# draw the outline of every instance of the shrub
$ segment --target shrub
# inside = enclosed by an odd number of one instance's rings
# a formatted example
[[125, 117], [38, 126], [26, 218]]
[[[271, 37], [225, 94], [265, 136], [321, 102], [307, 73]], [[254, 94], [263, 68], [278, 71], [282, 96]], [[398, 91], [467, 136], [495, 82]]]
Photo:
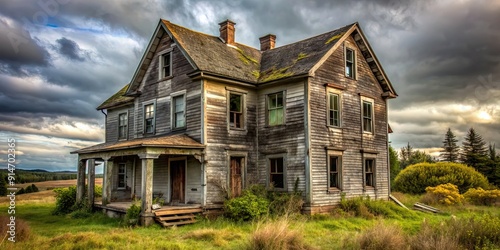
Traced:
[[264, 214], [268, 213], [269, 201], [264, 197], [258, 196], [247, 190], [245, 190], [242, 195], [242, 196], [228, 200], [224, 201], [224, 211], [227, 217], [239, 221], [243, 220], [244, 221], [253, 219], [259, 217]]
[[281, 220], [266, 223], [262, 225], [258, 225], [256, 229], [251, 236], [251, 238], [247, 249], [252, 250], [264, 250], [287, 249], [294, 249], [298, 250], [303, 249], [311, 249], [311, 247], [304, 242], [302, 235], [298, 230], [293, 230], [289, 228], [289, 223], [287, 219], [279, 219]]
[[291, 193], [273, 192], [269, 192], [268, 197], [270, 203], [269, 210], [270, 214], [279, 216], [282, 215], [296, 214], [301, 212], [304, 202], [301, 196], [294, 193], [290, 194]]
[[475, 188], [480, 187], [485, 188], [489, 185], [486, 177], [471, 167], [462, 164], [445, 162], [439, 162], [437, 163], [421, 163], [410, 166], [401, 171], [396, 178], [394, 184], [394, 189], [401, 192], [415, 194], [420, 194], [424, 193], [426, 187], [434, 187], [443, 184], [450, 183], [456, 185], [460, 191], [462, 193], [471, 188]]
[[500, 201], [500, 190], [496, 189], [492, 190], [485, 190], [479, 187], [478, 189], [473, 188], [469, 189], [464, 195], [464, 196], [469, 203], [476, 205], [483, 205], [490, 206], [495, 204], [495, 203]]
[[428, 222], [424, 221], [422, 224], [420, 231], [409, 240], [410, 245], [412, 250], [457, 250], [462, 249], [458, 242], [458, 238], [453, 233], [449, 232], [449, 228], [442, 224], [438, 226], [431, 226]]
[[381, 217], [401, 219], [402, 218], [412, 218], [416, 216], [414, 212], [401, 207], [391, 202], [386, 201], [382, 200], [372, 200], [368, 197], [358, 197], [351, 199], [345, 199], [345, 197], [342, 197], [339, 208], [344, 211], [351, 214], [368, 219], [372, 219], [376, 216], [381, 216]]
[[450, 205], [461, 204], [465, 198], [460, 194], [457, 186], [453, 184], [448, 183], [446, 184], [442, 184], [435, 187], [427, 187], [425, 196], [422, 198], [422, 202], [429, 204], [436, 204], [438, 203], [446, 205]]
[[73, 206], [76, 204], [76, 187], [74, 186], [69, 186], [71, 187], [63, 188], [57, 188], [53, 190], [56, 194], [56, 205], [55, 210], [52, 212], [57, 215], [63, 214], [67, 214], [72, 212], [77, 209]]
[[37, 188], [35, 184], [32, 184], [31, 186], [32, 192], [39, 192], [38, 186]]
[[141, 206], [139, 205], [140, 201], [141, 200], [137, 200], [132, 203], [132, 205], [127, 210], [124, 219], [126, 225], [137, 225], [139, 222], [141, 211]]
[[359, 249], [384, 250], [398, 250], [407, 248], [406, 238], [401, 228], [394, 225], [386, 225], [380, 222], [375, 225], [375, 226], [365, 230], [355, 239]]

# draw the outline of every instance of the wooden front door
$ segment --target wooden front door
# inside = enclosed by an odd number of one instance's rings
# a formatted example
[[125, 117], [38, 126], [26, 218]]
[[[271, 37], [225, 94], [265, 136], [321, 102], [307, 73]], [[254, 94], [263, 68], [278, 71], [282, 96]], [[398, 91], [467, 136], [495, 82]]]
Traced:
[[232, 197], [236, 197], [241, 195], [242, 189], [242, 177], [243, 157], [231, 157], [230, 160], [230, 184]]
[[171, 202], [174, 203], [184, 203], [185, 201], [185, 160], [178, 160], [174, 161], [170, 161], [170, 172], [171, 192]]

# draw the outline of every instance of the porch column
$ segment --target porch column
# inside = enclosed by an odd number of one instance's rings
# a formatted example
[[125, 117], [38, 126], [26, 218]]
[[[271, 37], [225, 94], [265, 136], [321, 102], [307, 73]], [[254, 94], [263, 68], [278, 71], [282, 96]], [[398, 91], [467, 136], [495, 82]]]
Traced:
[[146, 226], [150, 226], [153, 222], [152, 204], [153, 196], [153, 173], [154, 159], [157, 159], [159, 156], [159, 154], [140, 154], [138, 157], [142, 159], [141, 194], [141, 201], [142, 199], [141, 208], [141, 225]]
[[102, 197], [102, 205], [106, 205], [110, 203], [111, 195], [111, 183], [113, 167], [113, 162], [110, 157], [105, 157], [107, 158], [103, 158], [104, 162], [104, 171], [103, 169], [104, 176], [103, 180]]
[[77, 167], [77, 190], [76, 201], [78, 202], [82, 201], [83, 198], [85, 193], [85, 161], [87, 160], [81, 160], [79, 156], [78, 158]]
[[88, 181], [87, 179], [88, 190], [87, 195], [88, 193], [88, 204], [90, 208], [92, 208], [94, 203], [94, 199], [95, 179], [95, 159], [90, 159], [87, 161], [88, 171]]

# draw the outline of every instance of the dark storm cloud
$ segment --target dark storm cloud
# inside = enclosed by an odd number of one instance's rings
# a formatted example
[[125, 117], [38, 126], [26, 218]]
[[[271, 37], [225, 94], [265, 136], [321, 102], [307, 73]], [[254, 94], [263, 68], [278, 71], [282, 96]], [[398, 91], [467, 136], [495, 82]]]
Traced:
[[58, 43], [58, 51], [63, 55], [70, 59], [80, 61], [84, 61], [85, 59], [81, 54], [85, 53], [80, 49], [80, 48], [76, 42], [70, 39], [64, 37], [55, 41]]

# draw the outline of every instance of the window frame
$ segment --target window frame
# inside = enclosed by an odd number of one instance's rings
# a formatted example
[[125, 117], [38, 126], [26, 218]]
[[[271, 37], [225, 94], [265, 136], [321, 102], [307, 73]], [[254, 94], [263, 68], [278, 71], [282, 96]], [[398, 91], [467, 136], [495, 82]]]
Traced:
[[[344, 54], [344, 64], [345, 68], [344, 73], [345, 73], [345, 77], [356, 80], [357, 78], [357, 67], [356, 54], [356, 50], [353, 48], [346, 46], [345, 45]], [[350, 61], [348, 58], [348, 51], [351, 52], [352, 56], [352, 58]], [[352, 75], [349, 75], [348, 73], [349, 63]]]
[[[374, 134], [375, 132], [375, 121], [374, 104], [374, 100], [371, 98], [366, 97], [362, 96], [361, 99], [361, 122], [362, 130], [364, 134]], [[368, 104], [370, 104], [370, 107], [371, 117], [365, 117], [365, 109], [364, 107], [365, 103]], [[365, 124], [365, 119], [368, 119], [366, 118], [371, 119], [370, 123], [371, 129], [370, 131], [367, 130]]]
[[[326, 94], [326, 122], [328, 127], [337, 128], [341, 128], [342, 126], [342, 91], [334, 89], [328, 88], [327, 87]], [[337, 95], [337, 103], [338, 111], [337, 109], [338, 117], [338, 125], [332, 124], [330, 123], [331, 117], [330, 113], [331, 111], [330, 107], [331, 101], [330, 102], [331, 98], [329, 97], [333, 95]]]
[[[171, 94], [170, 102], [171, 110], [170, 114], [171, 122], [171, 130], [178, 130], [185, 129], [187, 126], [187, 121], [186, 117], [187, 109], [187, 105], [186, 101], [187, 101], [186, 95], [186, 91], [179, 91], [181, 92], [176, 92]], [[183, 100], [183, 116], [184, 122], [183, 126], [176, 126], [176, 114], [180, 112], [176, 112], [176, 106], [174, 100], [180, 96]]]
[[[286, 90], [281, 90], [283, 91], [279, 91], [271, 93], [267, 93], [265, 97], [265, 103], [266, 105], [265, 109], [266, 113], [266, 126], [278, 126], [285, 125], [286, 123]], [[282, 123], [276, 124], [270, 124], [270, 111], [273, 110], [279, 110], [277, 109], [281, 108], [283, 114], [282, 115]], [[282, 107], [277, 107], [271, 108], [270, 105], [270, 96], [275, 95], [277, 96], [278, 94], [282, 94]]]
[[[247, 126], [246, 115], [247, 117], [246, 108], [246, 93], [241, 92], [232, 90], [228, 90], [227, 93], [227, 122], [228, 130], [246, 130]], [[240, 104], [241, 109], [240, 116], [241, 114], [240, 122], [241, 126], [240, 127], [236, 127], [231, 125], [231, 115], [232, 117], [231, 105], [230, 100], [231, 102], [231, 95], [237, 95], [241, 97], [241, 106]]]
[[[118, 136], [118, 140], [126, 140], [128, 139], [129, 119], [128, 118], [129, 114], [127, 110], [126, 112], [122, 112], [118, 114], [118, 130], [117, 128]], [[121, 122], [121, 116], [124, 115], [125, 117], [125, 125], [122, 125]], [[121, 133], [120, 134], [122, 126], [123, 127], [125, 127], [124, 133], [124, 137], [120, 137]]]
[[[116, 187], [117, 185], [117, 190], [126, 190], [127, 184], [127, 177], [126, 173], [127, 171], [127, 167], [126, 163], [118, 163], [117, 172], [117, 180]], [[122, 187], [120, 187], [120, 176], [123, 176], [123, 180], [124, 186]], [[120, 167], [123, 166], [123, 173], [120, 173]]]
[[[159, 79], [167, 78], [172, 76], [172, 67], [173, 64], [172, 59], [172, 49], [169, 50], [164, 52], [160, 54], [159, 59], [159, 65], [158, 69], [159, 73]], [[165, 69], [164, 60], [166, 57], [167, 55], [169, 59], [169, 70], [168, 75], [166, 74]]]
[[[341, 151], [330, 151], [330, 149], [327, 153], [327, 157], [326, 161], [327, 163], [326, 167], [327, 173], [327, 187], [328, 191], [339, 191], [343, 190], [343, 168], [342, 164], [343, 164], [342, 158], [343, 154]], [[331, 168], [332, 158], [336, 158], [337, 164], [337, 181], [338, 185], [336, 187], [332, 187], [331, 184]]]
[[[143, 103], [143, 134], [155, 134], [156, 130], [156, 100], [152, 101], [151, 101]], [[146, 108], [151, 105], [152, 105], [153, 109], [153, 114], [151, 118], [146, 118]], [[147, 119], [152, 119], [152, 132], [147, 132]]]
[[[370, 157], [363, 157], [363, 187], [366, 188], [375, 188], [377, 187], [376, 174], [376, 168], [377, 170], [376, 162], [376, 158], [372, 156], [368, 156]], [[372, 163], [372, 167], [371, 172], [367, 172], [367, 161], [371, 161]], [[371, 174], [371, 185], [368, 185], [367, 176], [367, 174]]]
[[[271, 188], [271, 177], [272, 173], [271, 168], [271, 161], [273, 160], [282, 159], [283, 165], [283, 172], [281, 172], [281, 173], [283, 179], [283, 187], [277, 187], [273, 185], [274, 190], [279, 191], [287, 191], [288, 189], [287, 174], [287, 169], [286, 158], [284, 154], [280, 154], [276, 155], [269, 155], [266, 157], [267, 173], [267, 186]], [[277, 172], [273, 174], [281, 174], [278, 172]]]

